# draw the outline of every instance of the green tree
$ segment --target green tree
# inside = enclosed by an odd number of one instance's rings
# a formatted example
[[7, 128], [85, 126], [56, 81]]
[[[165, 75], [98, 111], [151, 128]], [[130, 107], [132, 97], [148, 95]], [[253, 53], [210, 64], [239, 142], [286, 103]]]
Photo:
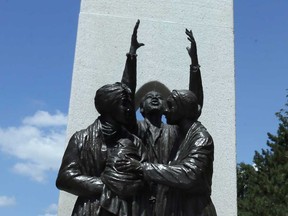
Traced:
[[237, 182], [238, 214], [240, 216], [288, 216], [288, 103], [287, 101], [285, 108], [276, 113], [276, 115], [279, 121], [279, 125], [276, 136], [268, 132], [268, 139], [267, 143], [268, 149], [262, 149], [261, 153], [256, 151], [253, 159], [254, 165], [242, 163], [237, 165]]

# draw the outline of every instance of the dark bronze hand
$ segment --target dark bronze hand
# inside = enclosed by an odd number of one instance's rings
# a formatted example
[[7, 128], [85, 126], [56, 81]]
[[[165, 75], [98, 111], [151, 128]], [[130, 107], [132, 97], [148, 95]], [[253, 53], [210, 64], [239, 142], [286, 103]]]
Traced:
[[197, 66], [198, 66], [198, 60], [197, 51], [197, 47], [195, 39], [193, 35], [192, 30], [189, 31], [187, 28], [185, 32], [188, 37], [187, 38], [190, 42], [190, 47], [186, 47], [186, 48], [191, 59], [192, 65]]
[[115, 167], [116, 169], [121, 172], [142, 172], [142, 170], [141, 163], [139, 161], [129, 157], [125, 156], [125, 158], [121, 159], [117, 161], [116, 160]]
[[133, 33], [131, 39], [130, 54], [136, 54], [137, 49], [142, 46], [144, 46], [144, 44], [143, 43], [139, 43], [137, 39], [137, 32], [140, 22], [140, 20], [138, 19], [135, 25]]

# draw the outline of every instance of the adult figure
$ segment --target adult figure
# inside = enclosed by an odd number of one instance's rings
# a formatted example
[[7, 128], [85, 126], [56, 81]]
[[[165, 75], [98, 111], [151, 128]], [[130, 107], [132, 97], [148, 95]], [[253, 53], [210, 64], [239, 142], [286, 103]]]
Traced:
[[[174, 148], [176, 155], [168, 164], [150, 163], [149, 162], [141, 163], [137, 160], [129, 159], [118, 161], [118, 169], [125, 171], [133, 171], [141, 173], [146, 181], [158, 183], [169, 187], [162, 201], [164, 208], [157, 212], [157, 216], [161, 215], [170, 216], [215, 216], [216, 212], [210, 197], [211, 193], [214, 153], [214, 144], [211, 136], [203, 125], [197, 120], [201, 113], [201, 104], [195, 94], [191, 90], [173, 90], [167, 99], [167, 108], [165, 114], [167, 119], [167, 123], [173, 125], [178, 125], [178, 136], [181, 140]], [[190, 48], [187, 49], [192, 61], [191, 69], [199, 70], [198, 59], [193, 57], [197, 51], [196, 44], [192, 32], [186, 29], [186, 33], [191, 44]]]
[[[120, 196], [114, 197], [110, 204], [104, 203], [108, 197], [103, 196], [103, 189], [105, 187], [102, 181], [101, 176], [105, 169], [107, 158], [114, 156], [115, 148], [122, 144], [125, 148], [132, 144], [139, 149], [141, 155], [143, 146], [137, 137], [128, 132], [127, 128], [135, 121], [135, 115], [133, 97], [131, 90], [124, 83], [115, 83], [106, 85], [97, 90], [94, 100], [95, 106], [100, 116], [91, 125], [86, 128], [73, 134], [69, 142], [63, 157], [61, 165], [56, 182], [56, 186], [60, 189], [78, 196], [72, 215], [75, 216], [102, 216], [119, 215], [123, 216], [138, 215], [150, 215], [139, 200], [136, 196], [129, 199], [124, 199]], [[134, 56], [140, 45], [135, 47], [132, 43], [133, 53], [127, 54], [127, 58], [125, 70], [136, 70], [136, 60]], [[139, 25], [138, 21], [135, 26]]]

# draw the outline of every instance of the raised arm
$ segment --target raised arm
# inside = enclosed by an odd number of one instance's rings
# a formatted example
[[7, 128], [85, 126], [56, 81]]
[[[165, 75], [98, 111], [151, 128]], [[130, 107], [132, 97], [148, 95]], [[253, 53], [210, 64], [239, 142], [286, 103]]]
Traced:
[[131, 90], [133, 94], [133, 96], [135, 95], [137, 78], [136, 69], [137, 65], [135, 64], [137, 63], [136, 59], [137, 55], [136, 52], [139, 47], [144, 46], [144, 44], [143, 43], [139, 43], [137, 39], [137, 32], [140, 22], [138, 19], [135, 25], [131, 39], [131, 44], [130, 49], [128, 54], [127, 52], [127, 58], [124, 71], [123, 72], [122, 80], [121, 82], [127, 85]]
[[200, 105], [202, 109], [203, 106], [203, 102], [204, 98], [203, 91], [202, 81], [200, 69], [200, 66], [198, 62], [197, 49], [196, 42], [191, 29], [190, 32], [187, 28], [186, 31], [187, 38], [190, 42], [190, 47], [188, 47], [186, 48], [191, 59], [190, 72], [189, 86], [189, 90], [193, 92], [197, 96], [199, 105]]

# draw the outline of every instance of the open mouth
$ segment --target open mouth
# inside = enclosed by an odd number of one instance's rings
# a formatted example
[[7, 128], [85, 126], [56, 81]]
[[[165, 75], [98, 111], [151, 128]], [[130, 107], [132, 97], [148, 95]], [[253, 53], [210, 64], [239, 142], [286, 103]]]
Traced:
[[158, 106], [160, 104], [158, 100], [156, 98], [154, 101], [153, 99], [150, 103], [151, 105]]

